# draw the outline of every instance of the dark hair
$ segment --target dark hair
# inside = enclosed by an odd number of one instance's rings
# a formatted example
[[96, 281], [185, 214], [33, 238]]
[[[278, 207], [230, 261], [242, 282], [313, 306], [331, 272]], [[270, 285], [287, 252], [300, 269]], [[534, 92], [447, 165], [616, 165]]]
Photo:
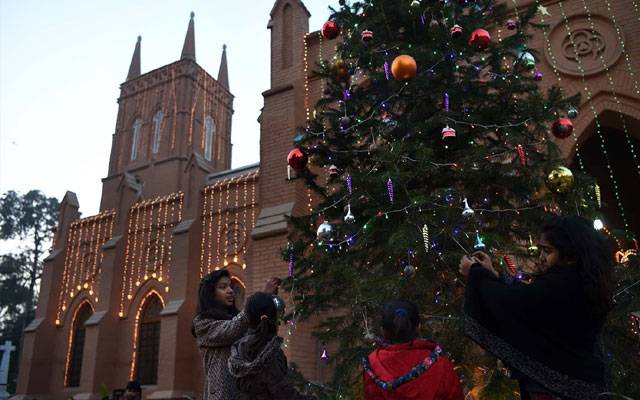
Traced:
[[253, 360], [270, 340], [277, 334], [277, 309], [273, 299], [273, 295], [261, 292], [257, 292], [248, 298], [245, 307], [245, 312], [249, 321], [249, 326], [252, 335], [248, 343], [247, 355], [249, 360]]
[[594, 229], [592, 222], [579, 216], [553, 216], [546, 220], [542, 227], [541, 233], [547, 241], [559, 251], [561, 257], [567, 260], [575, 261], [582, 287], [590, 302], [593, 313], [598, 323], [602, 323], [613, 305], [611, 291], [612, 255], [604, 236]]
[[404, 300], [393, 300], [385, 303], [383, 309], [382, 325], [385, 338], [389, 341], [399, 343], [414, 340], [417, 336], [417, 330], [420, 320], [418, 306], [412, 302]]
[[[200, 283], [198, 291], [198, 302], [196, 315], [202, 318], [206, 318], [220, 320], [230, 320], [239, 313], [235, 305], [227, 306], [219, 303], [215, 298], [215, 289], [219, 280], [224, 277], [231, 278], [231, 276], [228, 270], [223, 269], [215, 271], [209, 273], [203, 277]], [[192, 333], [195, 338], [195, 327], [192, 325]]]

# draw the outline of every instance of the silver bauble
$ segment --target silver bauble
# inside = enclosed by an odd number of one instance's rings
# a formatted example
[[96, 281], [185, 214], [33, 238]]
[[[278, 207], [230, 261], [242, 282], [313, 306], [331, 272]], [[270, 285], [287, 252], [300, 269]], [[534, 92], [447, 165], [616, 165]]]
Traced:
[[333, 227], [329, 224], [327, 220], [323, 220], [325, 221], [318, 227], [317, 234], [317, 239], [320, 240], [326, 240], [330, 239], [333, 233]]

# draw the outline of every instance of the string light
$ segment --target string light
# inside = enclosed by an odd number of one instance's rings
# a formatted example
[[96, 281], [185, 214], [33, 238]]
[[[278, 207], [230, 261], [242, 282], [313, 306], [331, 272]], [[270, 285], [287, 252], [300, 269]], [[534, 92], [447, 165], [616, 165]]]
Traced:
[[91, 296], [95, 293], [95, 301], [98, 301], [97, 291], [99, 286], [100, 269], [103, 253], [102, 246], [111, 238], [113, 222], [116, 210], [110, 209], [93, 216], [77, 220], [71, 223], [68, 229], [63, 269], [61, 289], [59, 293], [55, 322], [57, 326], [61, 326], [64, 319], [64, 314], [75, 297], [82, 295]]
[[[203, 217], [203, 234], [201, 240], [201, 257], [200, 264], [201, 277], [210, 272], [211, 268], [220, 269], [228, 266], [229, 260], [241, 266], [242, 270], [246, 268], [246, 232], [253, 230], [256, 220], [256, 188], [259, 169], [233, 178], [228, 178], [204, 188], [203, 194], [204, 200]], [[222, 229], [223, 223], [225, 228], [224, 250], [223, 254], [222, 265], [220, 265], [219, 251], [217, 251], [216, 262], [211, 264], [211, 249], [214, 247], [219, 250], [222, 239]], [[234, 233], [233, 254], [229, 255], [227, 249], [229, 245], [228, 241], [231, 233], [231, 229], [235, 229]], [[218, 234], [214, 239], [212, 232], [214, 224], [218, 225]], [[234, 204], [230, 204], [230, 193], [234, 189]], [[241, 204], [240, 192], [241, 187], [243, 192]], [[249, 194], [249, 184], [251, 188], [251, 194]], [[217, 209], [213, 209], [217, 201]], [[209, 253], [205, 252], [208, 247]], [[239, 230], [244, 228], [245, 232]], [[224, 196], [225, 201], [221, 201]]]
[[609, 156], [606, 147], [606, 142], [604, 136], [601, 131], [601, 127], [598, 115], [592, 101], [592, 94], [586, 83], [585, 72], [582, 64], [581, 57], [578, 52], [567, 16], [564, 10], [563, 3], [559, 1], [558, 5], [564, 22], [567, 35], [574, 50], [575, 58], [577, 62], [578, 69], [581, 73], [581, 77], [587, 99], [587, 103], [592, 112], [596, 128], [596, 132], [599, 136], [601, 148], [606, 160], [607, 167], [612, 184], [616, 201], [625, 230], [629, 231], [629, 226], [620, 197], [618, 185], [611, 165]]
[[[612, 76], [610, 73], [609, 66], [606, 61], [602, 52], [598, 54], [610, 86], [612, 95], [620, 118], [626, 141], [631, 153], [636, 169], [637, 174], [640, 175], [640, 167], [634, 147], [632, 139], [627, 127], [626, 120], [622, 107], [621, 102], [616, 93], [616, 87]], [[640, 94], [638, 87], [638, 83], [633, 73], [624, 41], [621, 36], [620, 29], [612, 12], [609, 0], [606, 0], [609, 16], [614, 25], [622, 53], [625, 57], [627, 69], [634, 84], [636, 94]], [[595, 33], [595, 25], [589, 8], [584, 0], [582, 0], [584, 10], [587, 14], [587, 19], [590, 25], [591, 30]]]
[[[129, 304], [136, 296], [137, 292], [148, 280], [155, 280], [163, 287], [165, 292], [169, 291], [172, 261], [172, 247], [173, 237], [171, 229], [181, 222], [184, 195], [182, 191], [150, 200], [144, 200], [133, 205], [129, 214], [129, 223], [123, 273], [123, 281], [118, 316], [123, 319], [127, 315], [126, 310]], [[150, 263], [149, 256], [151, 247], [155, 247], [154, 253], [159, 252], [160, 256], [155, 258], [153, 264]]]
[[173, 98], [173, 106], [172, 127], [171, 150], [175, 148], [176, 137], [177, 115], [177, 95], [175, 81], [175, 74], [176, 76], [175, 66], [170, 67], [171, 80], [171, 84], [170, 86], [172, 90]]
[[303, 37], [304, 49], [303, 57], [304, 79], [304, 103], [305, 109], [306, 121], [310, 121], [309, 93], [308, 65], [308, 42], [309, 34], [305, 33]]
[[134, 324], [134, 328], [132, 342], [132, 349], [130, 365], [130, 369], [129, 380], [135, 380], [136, 365], [137, 357], [136, 358], [138, 340], [139, 328], [140, 317], [148, 299], [152, 296], [156, 296], [160, 300], [163, 310], [165, 306], [165, 303], [163, 298], [160, 293], [153, 289], [151, 289], [144, 297], [141, 302], [137, 310], [135, 319]]

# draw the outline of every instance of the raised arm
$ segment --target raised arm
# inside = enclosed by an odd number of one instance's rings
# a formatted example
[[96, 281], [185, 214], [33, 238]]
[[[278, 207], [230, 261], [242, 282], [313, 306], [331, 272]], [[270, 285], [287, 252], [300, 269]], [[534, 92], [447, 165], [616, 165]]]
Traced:
[[218, 320], [195, 317], [194, 323], [198, 347], [218, 347], [229, 346], [242, 337], [246, 332], [248, 328], [248, 320], [244, 312], [241, 312], [231, 320]]

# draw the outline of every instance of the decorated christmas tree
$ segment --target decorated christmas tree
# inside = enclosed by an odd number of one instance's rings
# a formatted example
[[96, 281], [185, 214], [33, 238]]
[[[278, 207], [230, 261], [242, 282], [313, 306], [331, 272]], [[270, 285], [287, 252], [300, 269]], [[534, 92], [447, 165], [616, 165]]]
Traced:
[[[480, 250], [493, 254], [503, 271], [525, 281], [535, 272], [537, 230], [547, 214], [576, 214], [597, 219], [599, 203], [595, 182], [579, 170], [569, 170], [569, 161], [561, 157], [557, 142], [572, 139], [578, 95], [567, 98], [557, 86], [544, 93], [537, 86], [543, 75], [536, 69], [538, 54], [526, 44], [539, 26], [533, 23], [539, 8], [532, 7], [515, 18], [508, 16], [506, 6], [489, 1], [367, 0], [341, 3], [321, 30], [325, 40], [336, 40], [337, 55], [315, 66], [326, 88], [307, 126], [300, 129], [288, 159], [292, 179], [304, 179], [316, 198], [309, 215], [293, 217], [289, 247], [282, 250], [290, 265], [289, 287], [294, 301], [289, 330], [300, 319], [312, 318], [319, 340], [327, 345], [321, 357], [335, 370], [332, 397], [359, 398], [361, 359], [373, 349], [381, 306], [386, 299], [401, 298], [415, 301], [422, 310], [421, 334], [441, 344], [455, 362], [464, 384], [474, 399], [518, 399], [516, 387], [506, 368], [462, 335], [462, 302], [465, 284], [457, 269], [460, 256]], [[634, 296], [620, 315], [615, 335], [626, 335], [622, 343], [615, 338], [608, 343], [639, 346], [628, 330], [629, 313], [638, 303]], [[634, 372], [618, 371], [618, 382], [631, 382]], [[491, 33], [499, 29], [503, 32], [499, 39]], [[630, 368], [638, 357], [623, 364]]]

